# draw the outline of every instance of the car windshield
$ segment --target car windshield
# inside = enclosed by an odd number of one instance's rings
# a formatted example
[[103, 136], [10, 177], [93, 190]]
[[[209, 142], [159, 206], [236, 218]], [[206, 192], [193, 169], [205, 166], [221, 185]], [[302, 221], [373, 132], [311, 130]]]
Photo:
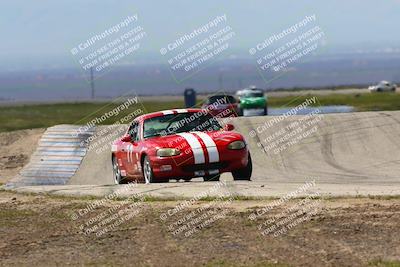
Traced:
[[159, 136], [169, 135], [177, 133], [196, 131], [213, 131], [220, 130], [221, 127], [217, 120], [208, 113], [198, 112], [194, 113], [193, 112], [189, 113], [185, 113], [173, 114], [157, 117], [151, 118], [144, 121], [144, 133], [143, 131], [144, 138]]
[[236, 103], [236, 99], [233, 96], [229, 95], [215, 95], [217, 96], [213, 96], [209, 97], [208, 102], [210, 104], [216, 103], [227, 104], [231, 104]]
[[264, 96], [263, 92], [247, 92], [242, 96], [245, 97], [264, 97]]

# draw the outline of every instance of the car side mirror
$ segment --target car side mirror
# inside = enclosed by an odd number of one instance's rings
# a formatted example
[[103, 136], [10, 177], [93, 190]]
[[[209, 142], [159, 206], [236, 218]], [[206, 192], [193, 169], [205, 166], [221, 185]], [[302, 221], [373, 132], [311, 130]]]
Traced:
[[224, 130], [227, 131], [231, 131], [235, 129], [234, 125], [230, 124], [226, 124], [224, 127]]
[[131, 136], [128, 134], [126, 135], [124, 135], [121, 139], [122, 142], [131, 142], [132, 140]]

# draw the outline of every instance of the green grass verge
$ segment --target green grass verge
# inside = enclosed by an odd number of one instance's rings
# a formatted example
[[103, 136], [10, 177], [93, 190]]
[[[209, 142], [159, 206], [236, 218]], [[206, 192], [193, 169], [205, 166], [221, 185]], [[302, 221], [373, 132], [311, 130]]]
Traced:
[[[72, 124], [83, 125], [95, 118], [100, 117], [106, 113], [111, 111], [120, 105], [120, 103], [64, 103], [62, 104], [46, 104], [36, 105], [10, 106], [0, 107], [0, 132], [10, 131], [23, 129], [40, 128], [44, 128], [59, 124]], [[132, 105], [128, 108], [120, 111], [117, 116], [112, 116], [99, 124], [112, 124], [115, 122], [119, 121], [126, 116], [136, 111], [140, 108], [144, 113], [152, 112], [160, 110], [176, 108], [182, 108], [184, 104], [182, 101], [171, 101], [167, 102], [146, 102]]]
[[279, 263], [275, 263], [263, 262], [247, 264], [238, 264], [232, 261], [226, 260], [214, 260], [210, 262], [209, 262], [204, 265], [206, 267], [246, 267], [290, 267], [290, 265]]
[[0, 219], [1, 217], [0, 223], [0, 227], [3, 227], [8, 228], [8, 227], [17, 225], [20, 223], [19, 220], [24, 219], [26, 220], [34, 216], [37, 216], [37, 213], [33, 211], [21, 209], [21, 210], [2, 208], [0, 211]]
[[[97, 117], [100, 117], [120, 105], [119, 103], [62, 103], [60, 104], [51, 104], [12, 106], [8, 106], [0, 107], [0, 132], [36, 128], [44, 128], [59, 124], [73, 124], [82, 125]], [[389, 110], [400, 110], [400, 94], [388, 93], [367, 94], [335, 94], [318, 96], [317, 105], [349, 105], [354, 107], [358, 111]], [[128, 109], [123, 110], [117, 115], [111, 117], [99, 124], [112, 124], [141, 107], [144, 113], [176, 108], [182, 108], [184, 105], [183, 101], [168, 101], [164, 102], [154, 101], [149, 101], [130, 106]], [[271, 97], [268, 99], [269, 107], [286, 107], [295, 106], [303, 102], [313, 95], [304, 95], [296, 97], [291, 96], [283, 97]]]
[[[44, 196], [53, 199], [69, 200], [86, 201], [91, 201], [104, 199], [106, 195], [102, 196], [84, 195], [70, 195], [66, 194], [64, 195], [44, 192], [40, 193], [18, 191], [14, 189], [10, 189], [0, 188], [0, 192], [10, 192], [23, 195], [30, 196]], [[368, 199], [380, 201], [400, 200], [400, 195], [384, 195], [380, 196], [376, 195], [358, 195], [354, 196], [324, 196], [313, 198], [331, 202], [336, 201], [351, 199]], [[178, 196], [170, 197], [160, 197], [145, 195], [143, 199], [135, 198], [130, 198], [132, 196], [120, 196], [110, 199], [113, 201], [126, 201], [129, 197], [132, 202], [178, 202], [193, 199], [190, 197], [182, 197]], [[233, 196], [233, 201], [264, 201], [268, 202], [280, 199], [280, 196], [253, 197], [249, 196]], [[203, 202], [211, 202], [217, 200], [226, 201], [230, 199], [229, 197], [220, 197], [209, 196], [205, 197], [201, 197], [198, 201]], [[292, 197], [291, 200], [296, 200], [305, 199], [306, 196]], [[114, 188], [114, 185], [109, 186]]]
[[376, 260], [369, 262], [369, 266], [382, 267], [400, 267], [400, 261], [389, 261], [378, 259], [380, 260]]

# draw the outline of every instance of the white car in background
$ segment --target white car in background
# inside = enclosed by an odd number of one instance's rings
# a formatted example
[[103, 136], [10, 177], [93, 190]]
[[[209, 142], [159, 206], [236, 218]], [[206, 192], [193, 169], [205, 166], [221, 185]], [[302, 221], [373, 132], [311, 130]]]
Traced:
[[377, 92], [392, 91], [396, 91], [396, 84], [386, 81], [382, 81], [376, 85], [370, 86], [367, 88], [371, 91], [369, 92]]

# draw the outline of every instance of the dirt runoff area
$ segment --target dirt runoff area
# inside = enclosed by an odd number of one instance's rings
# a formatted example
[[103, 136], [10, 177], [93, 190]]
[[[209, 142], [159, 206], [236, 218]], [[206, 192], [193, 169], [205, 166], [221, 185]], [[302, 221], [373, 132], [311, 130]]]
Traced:
[[[306, 199], [293, 199], [275, 206], [277, 200], [248, 200], [212, 199], [193, 202], [164, 201], [136, 198], [128, 200], [82, 199], [19, 194], [0, 190], [0, 266], [56, 266], [75, 265], [86, 266], [286, 266], [400, 266], [400, 199], [373, 199], [365, 198], [343, 199], [312, 199], [309, 210], [299, 208], [301, 203], [307, 203]], [[197, 220], [205, 214], [213, 216], [214, 220]]]
[[45, 129], [29, 129], [27, 130], [21, 130], [17, 131], [7, 132], [0, 133], [0, 184], [5, 183], [18, 174], [21, 169], [25, 165], [29, 162], [30, 157], [35, 150], [38, 142], [40, 138], [45, 131]]

